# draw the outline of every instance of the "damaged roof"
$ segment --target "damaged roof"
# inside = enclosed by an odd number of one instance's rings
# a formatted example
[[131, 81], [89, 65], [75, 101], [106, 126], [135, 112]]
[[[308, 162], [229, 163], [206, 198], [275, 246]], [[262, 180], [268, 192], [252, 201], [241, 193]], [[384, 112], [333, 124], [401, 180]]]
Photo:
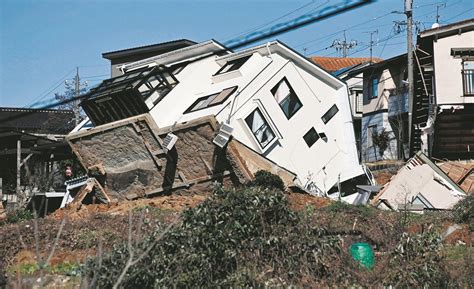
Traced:
[[0, 131], [21, 131], [31, 133], [56, 134], [67, 134], [75, 127], [75, 118], [72, 110], [35, 109], [31, 108], [0, 107]]
[[462, 188], [465, 192], [470, 194], [474, 194], [474, 163], [467, 163], [451, 161], [447, 162], [441, 164], [440, 167], [448, 176]]
[[460, 200], [466, 196], [463, 190], [436, 165], [423, 154], [419, 152], [405, 164], [382, 190], [373, 200], [372, 204], [377, 205], [383, 202], [388, 203], [390, 207], [396, 209], [420, 201], [425, 204], [425, 208], [432, 209], [450, 209]]

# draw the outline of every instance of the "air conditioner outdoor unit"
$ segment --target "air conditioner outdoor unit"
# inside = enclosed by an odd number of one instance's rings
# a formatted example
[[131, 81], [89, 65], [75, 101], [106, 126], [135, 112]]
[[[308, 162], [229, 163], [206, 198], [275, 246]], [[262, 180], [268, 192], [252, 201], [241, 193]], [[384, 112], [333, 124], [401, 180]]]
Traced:
[[227, 124], [223, 123], [220, 128], [219, 132], [215, 138], [214, 137], [213, 143], [221, 148], [223, 148], [227, 143], [228, 142], [233, 131], [233, 127]]
[[178, 139], [178, 137], [172, 133], [168, 133], [163, 141], [163, 146], [166, 152], [170, 151], [174, 146], [176, 142]]

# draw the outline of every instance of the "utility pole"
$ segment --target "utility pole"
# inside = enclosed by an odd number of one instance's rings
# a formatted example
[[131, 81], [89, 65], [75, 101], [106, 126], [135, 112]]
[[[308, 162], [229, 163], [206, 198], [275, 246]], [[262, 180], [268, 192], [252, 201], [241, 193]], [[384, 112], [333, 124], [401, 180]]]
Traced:
[[345, 30], [344, 31], [344, 40], [342, 40], [342, 41], [338, 39], [334, 40], [332, 45], [331, 46], [332, 48], [336, 48], [337, 51], [342, 51], [342, 55], [344, 58], [348, 56], [348, 51], [358, 45], [356, 40], [352, 40], [349, 42], [346, 41], [346, 37]]
[[413, 26], [413, 12], [412, 8], [413, 4], [413, 0], [405, 0], [405, 12], [407, 19], [407, 53], [408, 65], [407, 63], [408, 71], [408, 87], [409, 85], [408, 94], [408, 99], [409, 103], [408, 112], [408, 118], [409, 140], [409, 147], [410, 153], [412, 148], [413, 121], [414, 97], [414, 82], [413, 59], [413, 38], [412, 34]]
[[74, 95], [75, 99], [73, 103], [73, 109], [75, 117], [75, 123], [76, 127], [79, 123], [80, 121], [79, 100], [80, 92], [80, 84], [79, 69], [77, 66], [76, 68], [75, 85], [75, 93]]

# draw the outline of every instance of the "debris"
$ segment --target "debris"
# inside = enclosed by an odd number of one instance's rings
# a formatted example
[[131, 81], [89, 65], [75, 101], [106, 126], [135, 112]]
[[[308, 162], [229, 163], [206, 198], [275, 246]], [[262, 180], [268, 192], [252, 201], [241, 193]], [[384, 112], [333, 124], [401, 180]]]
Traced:
[[425, 210], [443, 210], [450, 209], [466, 195], [460, 187], [452, 180], [437, 166], [423, 154], [419, 152], [405, 164], [383, 189], [371, 203], [380, 208], [392, 208], [396, 210], [406, 210], [412, 207], [419, 212], [421, 208]]

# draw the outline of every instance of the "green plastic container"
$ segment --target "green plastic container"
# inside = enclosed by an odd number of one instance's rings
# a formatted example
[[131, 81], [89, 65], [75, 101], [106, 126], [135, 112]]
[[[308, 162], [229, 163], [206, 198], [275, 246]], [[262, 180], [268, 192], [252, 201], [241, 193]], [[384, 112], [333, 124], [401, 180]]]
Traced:
[[354, 260], [358, 261], [361, 265], [370, 270], [374, 267], [375, 260], [374, 255], [374, 253], [371, 247], [368, 243], [354, 243], [350, 248], [350, 253]]

